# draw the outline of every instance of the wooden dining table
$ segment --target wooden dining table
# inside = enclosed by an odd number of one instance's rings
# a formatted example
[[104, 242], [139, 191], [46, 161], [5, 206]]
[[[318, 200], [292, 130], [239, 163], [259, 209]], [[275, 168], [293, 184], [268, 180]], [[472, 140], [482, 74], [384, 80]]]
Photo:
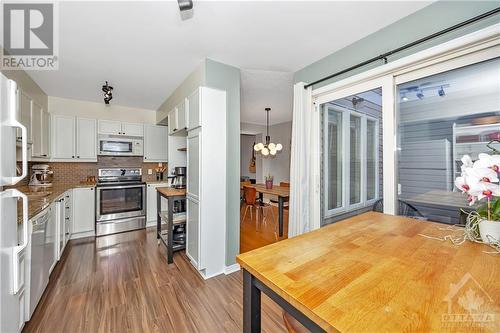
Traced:
[[260, 332], [261, 292], [268, 296], [312, 332], [426, 332], [449, 331], [477, 331], [500, 332], [500, 254], [486, 253], [493, 250], [489, 246], [468, 241], [460, 245], [427, 237], [442, 237], [452, 232], [442, 224], [373, 212], [369, 212], [324, 227], [314, 231], [238, 255], [237, 260], [243, 270], [243, 290], [244, 332]]
[[266, 194], [276, 196], [278, 199], [278, 222], [279, 236], [283, 237], [284, 226], [283, 217], [284, 205], [285, 201], [289, 198], [290, 194], [290, 187], [280, 186], [275, 185], [270, 189], [266, 188], [265, 184], [249, 184], [241, 183], [240, 189], [243, 189], [243, 186], [247, 186], [254, 187], [259, 194], [260, 201], [263, 202], [263, 195]]

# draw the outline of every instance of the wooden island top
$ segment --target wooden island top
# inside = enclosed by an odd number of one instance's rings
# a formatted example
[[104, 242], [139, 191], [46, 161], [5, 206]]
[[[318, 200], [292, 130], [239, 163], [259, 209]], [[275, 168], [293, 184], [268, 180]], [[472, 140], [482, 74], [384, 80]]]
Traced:
[[186, 195], [186, 189], [178, 189], [171, 187], [158, 187], [156, 190], [160, 193], [165, 197], [184, 196]]
[[[450, 233], [442, 224], [370, 212], [285, 240], [239, 255], [236, 260], [244, 270], [245, 300], [246, 332], [254, 332], [261, 328], [255, 324], [256, 304], [260, 307], [260, 296], [254, 296], [262, 291], [283, 306], [291, 306], [296, 318], [302, 317], [303, 321], [312, 320], [313, 331], [342, 332], [398, 332], [483, 331], [500, 332], [500, 255], [484, 253], [493, 249], [485, 245], [469, 242], [456, 246], [451, 243], [423, 237], [419, 234], [440, 237]], [[472, 290], [473, 296], [481, 300], [468, 307], [482, 315], [494, 314], [492, 322], [455, 322], [453, 315], [467, 315], [467, 290]]]

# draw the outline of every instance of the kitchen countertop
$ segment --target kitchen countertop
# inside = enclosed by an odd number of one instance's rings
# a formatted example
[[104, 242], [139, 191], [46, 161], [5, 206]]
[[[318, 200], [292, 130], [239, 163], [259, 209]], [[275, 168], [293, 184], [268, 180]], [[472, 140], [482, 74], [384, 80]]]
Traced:
[[186, 194], [186, 189], [177, 189], [170, 187], [160, 187], [156, 189], [156, 190], [165, 197], [181, 196], [185, 196]]
[[[23, 186], [15, 188], [28, 196], [28, 219], [32, 218], [48, 207], [53, 202], [65, 192], [70, 189], [77, 188], [88, 188], [95, 187], [95, 183], [81, 183], [83, 184], [69, 185], [54, 185], [51, 187], [44, 188], [42, 187], [37, 187]], [[22, 223], [22, 201], [19, 199], [17, 213], [18, 211], [18, 224]]]

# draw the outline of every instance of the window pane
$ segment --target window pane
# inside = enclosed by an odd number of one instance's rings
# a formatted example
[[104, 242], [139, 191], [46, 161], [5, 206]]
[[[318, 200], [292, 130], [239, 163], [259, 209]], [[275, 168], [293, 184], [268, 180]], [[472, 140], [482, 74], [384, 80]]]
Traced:
[[327, 185], [328, 205], [328, 209], [333, 209], [342, 207], [342, 113], [330, 109], [328, 110], [327, 131], [327, 154], [328, 176]]
[[[492, 140], [500, 137], [500, 83], [499, 79], [500, 67], [500, 59], [492, 60], [468, 66], [398, 85], [397, 106], [399, 123], [398, 130], [398, 139], [399, 197], [402, 201], [399, 214], [410, 215], [423, 215], [430, 220], [447, 223], [459, 223], [464, 221], [461, 209], [470, 210], [465, 196], [454, 188], [454, 179], [461, 174], [461, 157], [467, 153], [474, 160], [478, 160], [478, 154], [482, 152], [490, 152], [486, 145]], [[407, 208], [404, 202], [411, 204], [419, 213]]]
[[367, 118], [367, 200], [371, 200], [376, 197], [376, 193], [377, 161], [377, 140], [376, 121]]
[[361, 202], [361, 118], [353, 115], [350, 115], [350, 173], [350, 204], [355, 204]]

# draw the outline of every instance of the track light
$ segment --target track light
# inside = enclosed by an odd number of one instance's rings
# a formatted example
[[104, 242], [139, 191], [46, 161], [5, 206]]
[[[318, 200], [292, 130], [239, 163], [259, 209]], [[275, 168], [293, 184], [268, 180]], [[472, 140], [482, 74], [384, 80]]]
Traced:
[[416, 95], [421, 101], [424, 97], [423, 91], [421, 90], [416, 94]]
[[438, 91], [438, 95], [441, 97], [445, 96], [445, 92], [442, 86], [441, 86], [439, 90]]
[[178, 0], [178, 4], [181, 12], [184, 11], [191, 10], [193, 7], [193, 1], [191, 0]]
[[105, 104], [109, 104], [110, 100], [114, 97], [112, 97], [112, 92], [113, 88], [111, 85], [110, 87], [107, 80], [105, 83], [106, 84], [102, 86], [102, 90], [104, 93], [104, 100]]

